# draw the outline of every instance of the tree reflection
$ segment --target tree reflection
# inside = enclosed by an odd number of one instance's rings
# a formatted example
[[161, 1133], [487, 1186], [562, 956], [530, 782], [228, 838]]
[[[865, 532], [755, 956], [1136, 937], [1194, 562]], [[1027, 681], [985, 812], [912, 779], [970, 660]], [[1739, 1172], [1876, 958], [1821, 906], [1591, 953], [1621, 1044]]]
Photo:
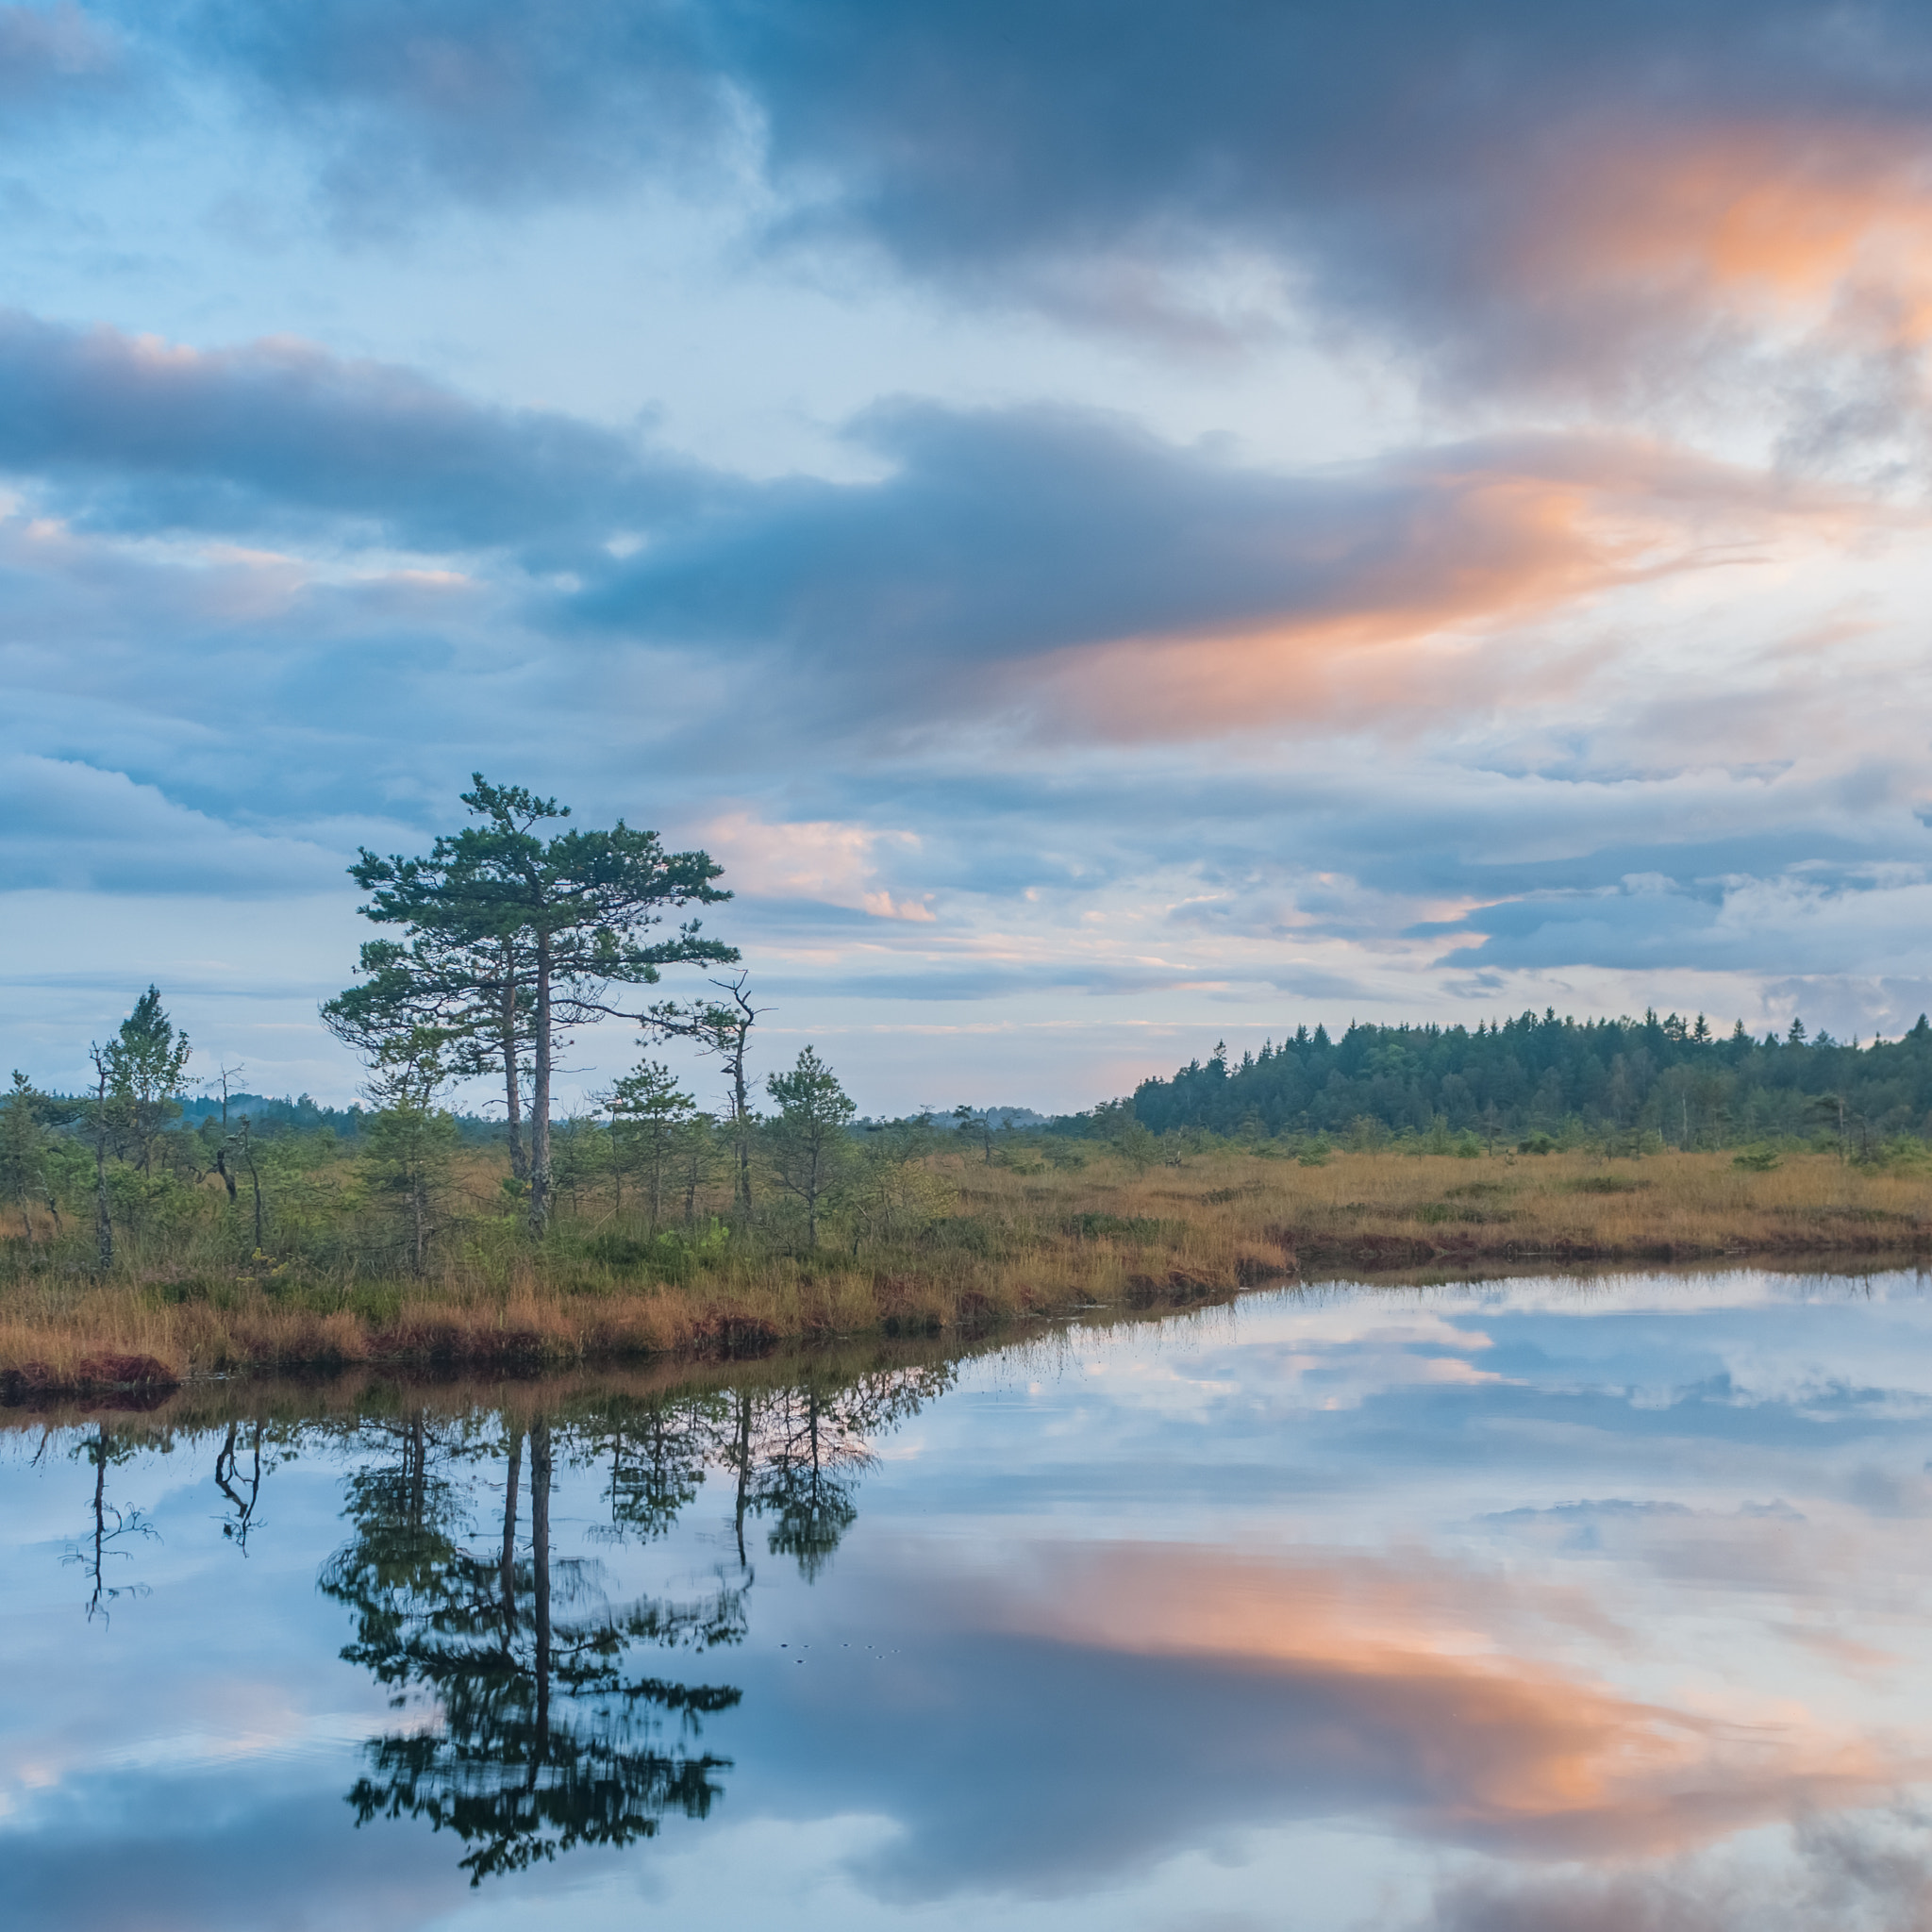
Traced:
[[[794, 1388], [643, 1399], [614, 1395], [578, 1408], [567, 1424], [545, 1414], [486, 1437], [417, 1410], [377, 1431], [377, 1454], [349, 1478], [344, 1510], [353, 1534], [324, 1568], [319, 1587], [355, 1612], [355, 1636], [341, 1654], [391, 1690], [397, 1710], [433, 1703], [433, 1716], [370, 1740], [368, 1772], [348, 1794], [359, 1823], [413, 1816], [458, 1835], [473, 1884], [584, 1844], [621, 1845], [654, 1834], [665, 1815], [707, 1816], [730, 1761], [699, 1747], [705, 1720], [740, 1703], [737, 1688], [687, 1683], [642, 1668], [646, 1649], [704, 1652], [742, 1640], [752, 1576], [743, 1547], [747, 1515], [768, 1520], [771, 1550], [795, 1558], [808, 1581], [820, 1573], [856, 1516], [856, 1479], [872, 1464], [869, 1438], [901, 1422], [951, 1380], [943, 1368], [808, 1379]], [[552, 1548], [551, 1496], [559, 1460], [597, 1472], [609, 1519], [588, 1533], [608, 1542], [646, 1542], [669, 1533], [716, 1468], [732, 1478], [740, 1578], [691, 1603], [645, 1595], [613, 1605], [598, 1559], [561, 1557]], [[469, 1478], [458, 1470], [490, 1457], [504, 1469], [502, 1523], [478, 1541], [468, 1515]], [[220, 1464], [234, 1493], [240, 1448], [231, 1437]]]
[[770, 1522], [768, 1540], [772, 1553], [794, 1557], [805, 1579], [815, 1581], [858, 1514], [853, 1493], [857, 1476], [874, 1465], [864, 1428], [827, 1391], [808, 1385], [783, 1392], [769, 1406], [760, 1459], [751, 1487], [751, 1506]]
[[258, 1419], [251, 1425], [251, 1459], [244, 1471], [239, 1439], [241, 1424], [231, 1422], [216, 1457], [213, 1480], [233, 1512], [223, 1520], [223, 1536], [233, 1541], [245, 1556], [264, 1474], [263, 1450], [265, 1424]]
[[738, 1476], [738, 1538], [741, 1560], [746, 1509], [769, 1520], [768, 1542], [773, 1554], [792, 1556], [808, 1583], [821, 1574], [857, 1515], [856, 1480], [875, 1465], [870, 1441], [908, 1419], [953, 1380], [950, 1365], [917, 1371], [880, 1372], [840, 1382], [811, 1378], [773, 1394], [758, 1410], [748, 1406], [740, 1413], [740, 1429], [724, 1451]]
[[726, 1410], [724, 1397], [701, 1394], [674, 1399], [641, 1400], [624, 1395], [607, 1399], [579, 1424], [578, 1437], [585, 1457], [607, 1469], [605, 1492], [611, 1522], [596, 1533], [614, 1541], [649, 1541], [665, 1535], [699, 1493], [708, 1468], [718, 1454]]
[[130, 1558], [132, 1551], [116, 1547], [128, 1539], [152, 1539], [158, 1535], [140, 1508], [123, 1509], [108, 1500], [107, 1488], [108, 1470], [134, 1457], [141, 1445], [110, 1430], [104, 1421], [78, 1441], [74, 1453], [91, 1463], [94, 1473], [91, 1533], [70, 1544], [63, 1560], [80, 1566], [92, 1584], [86, 1615], [91, 1623], [97, 1615], [106, 1623], [112, 1604], [121, 1597], [148, 1595], [148, 1586], [137, 1580], [115, 1585], [107, 1582], [109, 1557]]
[[[642, 1644], [707, 1649], [738, 1641], [744, 1632], [743, 1591], [726, 1588], [692, 1606], [643, 1597], [619, 1607], [602, 1601], [591, 1564], [555, 1557], [549, 1522], [556, 1450], [548, 1419], [509, 1430], [501, 1447], [507, 1470], [501, 1541], [475, 1550], [458, 1539], [455, 1489], [435, 1465], [437, 1447], [419, 1414], [398, 1433], [393, 1458], [352, 1478], [347, 1510], [356, 1533], [325, 1569], [321, 1588], [357, 1611], [357, 1637], [342, 1654], [394, 1689], [399, 1708], [414, 1690], [436, 1699], [437, 1722], [375, 1739], [368, 1748], [373, 1769], [349, 1793], [358, 1820], [410, 1815], [453, 1831], [472, 1848], [461, 1862], [475, 1883], [586, 1843], [620, 1845], [655, 1833], [664, 1814], [707, 1815], [728, 1760], [691, 1749], [705, 1717], [738, 1704], [741, 1693], [729, 1686], [691, 1686], [633, 1671], [632, 1653]], [[518, 1539], [525, 1442], [529, 1448], [529, 1542]], [[667, 1742], [663, 1727], [675, 1715], [679, 1735]]]

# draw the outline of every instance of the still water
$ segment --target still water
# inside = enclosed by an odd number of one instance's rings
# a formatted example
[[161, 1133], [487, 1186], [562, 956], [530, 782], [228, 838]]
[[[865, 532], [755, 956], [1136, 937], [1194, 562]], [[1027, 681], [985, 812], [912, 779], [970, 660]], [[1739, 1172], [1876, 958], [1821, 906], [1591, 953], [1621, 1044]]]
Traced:
[[1932, 1910], [1932, 1280], [1906, 1273], [1856, 1281], [1737, 1274], [1270, 1293], [1165, 1324], [1066, 1330], [970, 1359], [836, 1358], [677, 1389], [621, 1378], [472, 1391], [389, 1388], [180, 1401], [153, 1416], [0, 1420], [0, 1917], [13, 1929], [808, 1927], [1396, 1928], [1396, 1932], [1924, 1926]]

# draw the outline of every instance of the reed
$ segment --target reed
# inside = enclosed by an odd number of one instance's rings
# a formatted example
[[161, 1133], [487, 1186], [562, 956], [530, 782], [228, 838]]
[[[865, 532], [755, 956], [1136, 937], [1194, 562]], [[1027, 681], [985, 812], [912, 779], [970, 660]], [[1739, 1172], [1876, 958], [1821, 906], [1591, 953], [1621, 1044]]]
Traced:
[[[1932, 1248], [1932, 1183], [1922, 1170], [1862, 1169], [1825, 1153], [1794, 1153], [1758, 1173], [1718, 1152], [1611, 1159], [1583, 1152], [1469, 1158], [1392, 1152], [1337, 1153], [1321, 1165], [1224, 1149], [1141, 1169], [1110, 1153], [1091, 1153], [1079, 1168], [987, 1165], [947, 1151], [926, 1159], [948, 1207], [913, 1233], [799, 1252], [777, 1224], [681, 1246], [627, 1236], [622, 1217], [581, 1213], [538, 1251], [522, 1244], [510, 1224], [478, 1224], [425, 1276], [213, 1258], [177, 1241], [136, 1248], [120, 1274], [94, 1280], [69, 1248], [11, 1238], [0, 1294], [0, 1396], [139, 1380], [126, 1364], [145, 1360], [153, 1379], [408, 1363], [482, 1372], [681, 1357], [746, 1357], [789, 1341], [858, 1336], [972, 1338], [1031, 1318], [1098, 1307], [1121, 1310], [1181, 1307], [1295, 1277], [1445, 1275], [1536, 1266], [1752, 1257], [1781, 1261], [1907, 1258]], [[488, 1199], [493, 1174], [472, 1175], [477, 1199]]]

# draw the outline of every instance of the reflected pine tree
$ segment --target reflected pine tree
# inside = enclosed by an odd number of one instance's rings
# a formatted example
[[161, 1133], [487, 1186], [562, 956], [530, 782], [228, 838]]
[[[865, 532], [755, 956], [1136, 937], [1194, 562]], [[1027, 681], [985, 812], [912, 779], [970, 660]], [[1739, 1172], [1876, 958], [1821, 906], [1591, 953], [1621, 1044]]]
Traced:
[[[654, 1834], [666, 1813], [707, 1816], [727, 1760], [691, 1749], [705, 1717], [737, 1705], [742, 1693], [726, 1686], [692, 1686], [633, 1672], [632, 1652], [644, 1645], [706, 1649], [741, 1640], [745, 1626], [743, 1591], [724, 1588], [694, 1606], [644, 1597], [618, 1607], [605, 1602], [591, 1563], [558, 1559], [552, 1550], [550, 1513], [556, 1449], [549, 1421], [509, 1430], [501, 1446], [507, 1472], [500, 1541], [486, 1550], [463, 1542], [457, 1490], [434, 1466], [435, 1445], [419, 1415], [397, 1433], [396, 1457], [352, 1478], [345, 1510], [356, 1532], [325, 1568], [320, 1588], [356, 1611], [357, 1636], [341, 1654], [391, 1688], [399, 1709], [420, 1695], [435, 1700], [437, 1719], [370, 1741], [371, 1770], [348, 1795], [358, 1821], [413, 1816], [455, 1832], [471, 1849], [460, 1862], [475, 1884], [583, 1844], [621, 1845]], [[518, 1538], [525, 1443], [529, 1449], [529, 1541]], [[675, 1715], [679, 1735], [667, 1742], [664, 1725]]]
[[610, 1520], [591, 1533], [611, 1541], [649, 1541], [665, 1535], [700, 1492], [708, 1467], [719, 1457], [730, 1410], [725, 1396], [697, 1393], [677, 1399], [644, 1400], [622, 1395], [606, 1399], [576, 1424], [576, 1439], [588, 1459], [608, 1467], [605, 1491]]
[[767, 1407], [764, 1441], [752, 1489], [752, 1507], [769, 1522], [768, 1542], [773, 1554], [792, 1557], [808, 1582], [817, 1579], [858, 1513], [853, 1495], [856, 1478], [874, 1464], [865, 1432], [841, 1412], [836, 1397], [809, 1385], [784, 1391]]
[[919, 1370], [879, 1372], [839, 1382], [812, 1377], [774, 1394], [754, 1407], [747, 1396], [724, 1454], [738, 1474], [738, 1537], [741, 1560], [746, 1509], [769, 1521], [768, 1544], [774, 1554], [792, 1557], [808, 1583], [821, 1574], [857, 1516], [855, 1494], [858, 1478], [876, 1464], [869, 1442], [906, 1420], [953, 1381], [954, 1369], [944, 1364]]

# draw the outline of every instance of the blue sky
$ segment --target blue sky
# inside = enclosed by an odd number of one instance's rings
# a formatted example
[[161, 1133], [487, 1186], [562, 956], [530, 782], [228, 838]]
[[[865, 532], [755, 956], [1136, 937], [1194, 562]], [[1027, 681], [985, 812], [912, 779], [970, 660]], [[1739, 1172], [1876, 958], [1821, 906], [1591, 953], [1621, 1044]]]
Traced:
[[[1679, 1007], [1759, 1024], [1899, 1031], [1926, 1005], [1925, 346], [1932, 325], [1931, 27], [1915, 8], [1707, 0], [1692, 6], [866, 5], [185, 4], [0, 8], [0, 654], [8, 700], [0, 756], [0, 1012], [13, 1060], [56, 1085], [154, 977], [207, 1058], [244, 1061], [259, 1085], [346, 1096], [358, 1075], [313, 1021], [361, 938], [341, 867], [358, 842], [408, 851], [449, 824], [473, 769], [713, 850], [740, 896], [712, 924], [742, 946], [769, 1000], [772, 1058], [816, 1040], [869, 1112], [971, 1100], [1078, 1107], [1203, 1050], [1315, 1021]], [[616, 1038], [579, 1044], [585, 1088], [630, 1055]]]

